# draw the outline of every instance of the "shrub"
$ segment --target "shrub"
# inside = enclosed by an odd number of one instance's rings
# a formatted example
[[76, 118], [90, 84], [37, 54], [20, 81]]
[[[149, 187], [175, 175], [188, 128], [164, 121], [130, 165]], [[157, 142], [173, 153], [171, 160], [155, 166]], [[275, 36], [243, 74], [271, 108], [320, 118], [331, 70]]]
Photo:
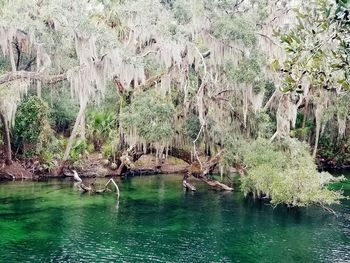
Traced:
[[116, 115], [114, 112], [106, 111], [98, 111], [94, 110], [87, 114], [87, 136], [88, 140], [92, 142], [95, 148], [95, 150], [99, 151], [104, 143], [110, 139], [110, 138], [116, 134], [116, 129], [117, 125], [116, 120]]
[[245, 195], [251, 193], [256, 197], [268, 197], [272, 205], [285, 204], [292, 207], [301, 206], [308, 206], [314, 204], [323, 206], [338, 203], [343, 196], [341, 192], [329, 190], [326, 186], [331, 182], [343, 179], [343, 178], [335, 178], [328, 173], [323, 172], [319, 173], [312, 157], [306, 144], [293, 139], [271, 143], [265, 139], [259, 139], [252, 142], [240, 143], [241, 147], [237, 147], [228, 151], [229, 156], [243, 156], [235, 159], [243, 162], [247, 168], [248, 174], [241, 178], [241, 188]]
[[78, 138], [74, 143], [70, 152], [69, 156], [69, 160], [73, 162], [76, 162], [83, 159], [83, 157], [84, 157], [90, 153], [88, 152], [92, 152], [93, 150], [93, 146], [90, 144], [84, 139]]
[[22, 152], [24, 146], [28, 145], [28, 151], [26, 154], [28, 157], [34, 155], [43, 146], [47, 144], [52, 140], [53, 134], [49, 122], [49, 109], [47, 103], [38, 97], [32, 96], [27, 99], [20, 105], [16, 114], [15, 125], [13, 129], [14, 145], [16, 149], [20, 149]]

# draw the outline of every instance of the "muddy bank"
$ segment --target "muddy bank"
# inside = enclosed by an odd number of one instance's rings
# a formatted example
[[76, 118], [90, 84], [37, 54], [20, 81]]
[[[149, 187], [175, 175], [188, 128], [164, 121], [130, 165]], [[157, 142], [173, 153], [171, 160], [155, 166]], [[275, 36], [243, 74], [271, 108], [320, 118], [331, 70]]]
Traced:
[[[117, 168], [114, 169], [110, 162], [105, 159], [100, 153], [94, 153], [87, 158], [76, 164], [67, 164], [60, 176], [54, 176], [50, 170], [43, 168], [39, 162], [30, 160], [20, 160], [14, 161], [12, 165], [6, 166], [3, 161], [0, 160], [0, 180], [37, 180], [41, 178], [62, 178], [70, 176], [72, 170], [76, 170], [82, 178], [110, 177], [117, 176]], [[131, 167], [123, 169], [121, 176], [135, 176], [142, 175], [165, 174], [185, 174], [191, 166], [183, 160], [170, 156], [159, 165], [155, 156], [149, 154], [141, 156]], [[350, 171], [350, 162], [343, 164], [338, 164], [334, 161], [319, 157], [317, 160], [317, 166], [319, 170], [333, 172]], [[219, 173], [217, 166], [213, 172], [214, 173]], [[237, 172], [233, 167], [231, 173]]]
[[[52, 171], [44, 169], [39, 163], [26, 160], [27, 161], [17, 161], [7, 167], [3, 162], [0, 167], [0, 180], [37, 180], [41, 178], [61, 178], [70, 176], [72, 170], [76, 170], [82, 178], [108, 177], [117, 176], [117, 169], [113, 169], [113, 166], [104, 158], [99, 154], [94, 154], [77, 164], [67, 164], [64, 169], [62, 174], [59, 176], [54, 176]], [[144, 155], [139, 159], [128, 169], [125, 168], [122, 172], [122, 176], [148, 175], [153, 174], [173, 174], [186, 173], [189, 168], [189, 164], [179, 159], [170, 156], [159, 165], [155, 157], [151, 155]]]
[[14, 162], [10, 165], [6, 165], [3, 163], [1, 163], [0, 170], [0, 180], [15, 180], [24, 179], [31, 180], [38, 179], [39, 176], [34, 174], [30, 171], [29, 170], [24, 168], [19, 162]]

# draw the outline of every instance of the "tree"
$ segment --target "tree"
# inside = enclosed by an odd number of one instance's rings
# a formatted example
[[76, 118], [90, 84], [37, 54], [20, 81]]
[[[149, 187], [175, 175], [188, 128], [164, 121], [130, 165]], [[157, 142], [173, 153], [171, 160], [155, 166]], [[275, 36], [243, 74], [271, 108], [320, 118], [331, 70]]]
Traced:
[[[321, 129], [326, 125], [327, 119], [323, 118], [326, 109], [337, 101], [332, 99], [333, 96], [340, 97], [349, 91], [349, 57], [350, 46], [349, 39], [349, 19], [348, 15], [350, 6], [347, 0], [336, 1], [330, 0], [322, 0], [316, 1], [300, 2], [295, 11], [297, 23], [286, 31], [279, 32], [281, 41], [288, 55], [282, 66], [277, 66], [276, 69], [280, 68], [284, 76], [284, 82], [283, 90], [286, 92], [291, 92], [300, 97], [300, 102], [298, 106], [305, 104], [304, 119], [312, 103], [316, 109], [314, 114], [316, 125], [316, 132], [313, 156], [316, 157], [318, 145]], [[338, 111], [337, 115], [339, 127], [339, 138], [342, 138], [345, 132], [347, 114], [343, 112]]]

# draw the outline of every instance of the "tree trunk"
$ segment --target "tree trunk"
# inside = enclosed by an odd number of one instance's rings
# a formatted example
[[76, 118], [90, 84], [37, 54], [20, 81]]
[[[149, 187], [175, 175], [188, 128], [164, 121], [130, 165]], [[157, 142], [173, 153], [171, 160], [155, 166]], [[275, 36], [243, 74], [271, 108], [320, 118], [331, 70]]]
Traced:
[[37, 97], [41, 98], [42, 96], [42, 85], [40, 80], [38, 80], [37, 83]]
[[72, 131], [67, 145], [63, 159], [64, 162], [68, 160], [69, 154], [72, 147], [77, 134], [78, 129], [84, 116], [86, 107], [87, 106], [87, 102], [83, 102], [80, 106], [80, 109], [78, 114]]
[[80, 128], [80, 136], [83, 140], [84, 139], [86, 138], [86, 126], [85, 113], [84, 113], [81, 119]]
[[215, 180], [209, 179], [207, 176], [215, 167], [218, 163], [221, 157], [222, 151], [220, 151], [217, 155], [213, 157], [202, 165], [202, 169], [200, 168], [198, 163], [196, 162], [192, 164], [189, 170], [189, 175], [192, 175], [206, 183], [212, 187], [222, 190], [229, 191], [233, 191], [233, 188], [219, 182]]
[[[41, 49], [41, 45], [39, 45], [37, 49], [37, 56], [36, 60], [37, 66], [37, 72], [40, 72], [41, 64], [40, 66], [41, 62], [40, 59], [41, 55], [40, 57], [40, 52], [42, 48]], [[40, 80], [37, 80], [37, 95], [40, 99], [41, 98], [42, 90], [42, 84]]]
[[134, 151], [135, 145], [131, 145], [122, 155], [119, 159], [120, 159], [121, 163], [117, 170], [116, 175], [119, 176], [122, 174], [123, 170], [130, 167], [132, 163], [132, 159], [133, 160], [135, 159], [131, 156], [135, 154], [131, 152], [133, 152]]
[[168, 155], [175, 157], [184, 161], [189, 164], [192, 164], [193, 159], [192, 156], [191, 152], [189, 151], [184, 150], [179, 148], [171, 147], [170, 146], [168, 153]]
[[306, 125], [307, 114], [308, 110], [308, 100], [306, 100], [304, 108], [303, 118], [302, 125], [302, 129], [304, 129]]
[[78, 129], [81, 123], [81, 121], [85, 113], [86, 105], [87, 107], [87, 102], [82, 102], [80, 106], [80, 109], [78, 114], [72, 131], [67, 145], [66, 147], [64, 156], [60, 164], [53, 172], [54, 175], [57, 176], [61, 174], [64, 167], [67, 161], [72, 147], [78, 131]]
[[14, 56], [13, 48], [13, 44], [11, 43], [10, 42], [9, 49], [9, 54], [10, 60], [12, 71], [12, 72], [16, 72], [17, 70], [16, 64]]
[[57, 75], [48, 75], [42, 72], [19, 71], [18, 71], [14, 72], [8, 72], [1, 75], [0, 76], [0, 84], [2, 84], [10, 82], [18, 79], [22, 79], [39, 80], [43, 83], [48, 84], [53, 84], [62, 81], [67, 80], [67, 74], [65, 73]]
[[0, 113], [0, 117], [1, 121], [3, 124], [3, 137], [4, 145], [5, 161], [6, 165], [11, 165], [12, 163], [12, 153], [11, 146], [10, 133], [8, 123], [5, 117], [2, 113]]

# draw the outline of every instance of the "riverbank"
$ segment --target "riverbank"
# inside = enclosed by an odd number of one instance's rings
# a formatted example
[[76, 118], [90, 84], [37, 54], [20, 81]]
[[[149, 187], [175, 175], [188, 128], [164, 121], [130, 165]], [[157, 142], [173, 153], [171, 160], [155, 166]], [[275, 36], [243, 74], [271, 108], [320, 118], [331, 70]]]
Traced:
[[[117, 169], [112, 169], [110, 163], [100, 154], [96, 153], [76, 164], [69, 164], [65, 166], [64, 171], [60, 176], [55, 176], [51, 170], [43, 168], [43, 166], [38, 162], [30, 160], [22, 160], [14, 161], [12, 165], [7, 166], [3, 163], [0, 162], [0, 180], [18, 180], [22, 179], [31, 180], [36, 180], [40, 178], [55, 178], [66, 177], [67, 173], [72, 170], [76, 170], [82, 178], [99, 177], [109, 177], [116, 176], [117, 172]], [[170, 156], [159, 165], [158, 164], [156, 158], [152, 155], [144, 155], [134, 163], [132, 167], [123, 171], [123, 175], [139, 175], [162, 174], [179, 174], [186, 173], [190, 166], [190, 165], [180, 159]]]
[[[82, 178], [111, 177], [117, 175], [117, 169], [113, 169], [111, 163], [107, 160], [99, 153], [93, 153], [86, 158], [74, 164], [68, 164], [66, 165], [62, 174], [58, 176], [53, 174], [51, 170], [42, 165], [37, 161], [29, 159], [15, 160], [11, 166], [6, 166], [0, 158], [0, 181], [13, 180], [37, 180], [41, 178], [63, 178], [72, 170], [76, 170]], [[127, 176], [140, 175], [165, 174], [185, 174], [191, 166], [189, 164], [180, 159], [170, 156], [159, 165], [155, 156], [148, 154], [142, 156], [129, 168], [124, 170], [122, 174]], [[350, 162], [343, 164], [338, 164], [332, 160], [328, 160], [319, 156], [316, 162], [319, 170], [331, 172], [345, 172], [350, 171]], [[235, 172], [234, 168], [232, 172]]]

